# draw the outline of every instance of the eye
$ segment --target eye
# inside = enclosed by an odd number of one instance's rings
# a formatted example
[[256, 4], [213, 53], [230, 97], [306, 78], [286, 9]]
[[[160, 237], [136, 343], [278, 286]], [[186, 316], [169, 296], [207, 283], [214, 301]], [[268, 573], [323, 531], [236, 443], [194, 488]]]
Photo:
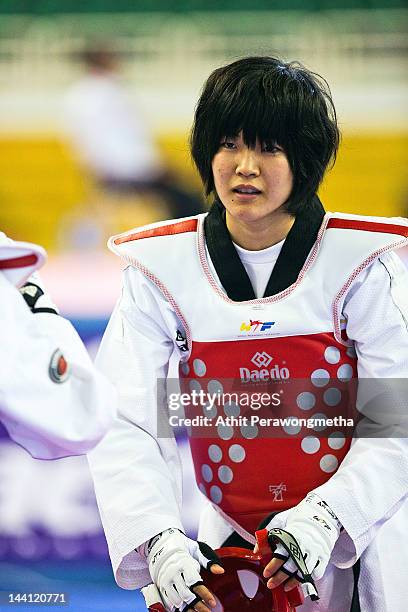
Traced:
[[281, 152], [284, 150], [281, 146], [274, 142], [270, 142], [266, 143], [266, 142], [262, 144], [262, 152], [273, 153]]
[[230, 150], [236, 148], [236, 144], [234, 139], [232, 138], [226, 138], [222, 140], [220, 144], [220, 147]]

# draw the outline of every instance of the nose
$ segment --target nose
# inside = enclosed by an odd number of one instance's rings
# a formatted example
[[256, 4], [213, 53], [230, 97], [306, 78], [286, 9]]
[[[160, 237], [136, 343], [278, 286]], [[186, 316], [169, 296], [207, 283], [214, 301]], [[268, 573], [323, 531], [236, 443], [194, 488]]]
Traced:
[[259, 160], [257, 152], [247, 147], [245, 147], [239, 152], [239, 156], [237, 160], [236, 173], [238, 175], [247, 177], [254, 176], [259, 176], [260, 172]]

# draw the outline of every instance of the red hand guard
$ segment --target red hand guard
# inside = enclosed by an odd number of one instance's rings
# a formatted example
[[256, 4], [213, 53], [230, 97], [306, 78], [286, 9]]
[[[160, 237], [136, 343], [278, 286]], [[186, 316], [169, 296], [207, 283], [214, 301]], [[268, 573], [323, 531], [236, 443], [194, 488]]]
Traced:
[[[267, 530], [264, 529], [256, 532], [259, 552], [255, 554], [247, 549], [234, 547], [221, 548], [216, 551], [226, 572], [221, 575], [212, 574], [209, 570], [202, 570], [201, 574], [205, 585], [216, 597], [221, 605], [216, 608], [217, 612], [275, 612], [292, 612], [305, 601], [301, 588], [295, 588], [285, 593], [282, 585], [271, 590], [266, 587], [267, 579], [262, 576], [264, 568], [271, 559], [271, 549], [268, 543]], [[237, 573], [238, 570], [247, 570], [255, 573], [259, 581], [257, 591], [253, 597], [249, 598], [244, 591]], [[148, 610], [159, 612], [164, 612], [163, 605], [157, 604], [161, 607], [152, 606]]]

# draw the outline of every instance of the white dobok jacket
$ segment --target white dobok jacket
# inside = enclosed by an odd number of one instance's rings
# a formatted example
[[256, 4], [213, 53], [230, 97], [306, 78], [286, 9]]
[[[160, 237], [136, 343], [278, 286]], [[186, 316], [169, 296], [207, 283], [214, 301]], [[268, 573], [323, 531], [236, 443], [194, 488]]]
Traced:
[[84, 454], [96, 445], [105, 434], [112, 422], [116, 409], [117, 396], [113, 385], [94, 367], [80, 338], [69, 321], [52, 313], [32, 313], [17, 288], [23, 284], [45, 261], [47, 253], [40, 247], [33, 244], [9, 241], [2, 233], [0, 239], [0, 310], [1, 314], [0, 343], [0, 419], [12, 439], [29, 451], [34, 458], [54, 459], [66, 456]]
[[[262, 298], [234, 300], [224, 288], [227, 281], [233, 291], [242, 266], [225, 244], [217, 250], [217, 240], [226, 235], [212, 232], [205, 215], [147, 226], [112, 238], [109, 247], [130, 265], [125, 271], [123, 291], [102, 342], [97, 364], [116, 384], [120, 395], [119, 415], [107, 436], [89, 458], [116, 580], [123, 588], [138, 588], [151, 581], [145, 562], [134, 548], [170, 526], [180, 528], [181, 470], [174, 438], [164, 436], [167, 408], [158, 398], [172, 358], [179, 359], [181, 388], [218, 392], [228, 391], [228, 380], [239, 380], [243, 389], [247, 377], [301, 381], [291, 404], [291, 416], [329, 415], [344, 395], [344, 383], [357, 376], [361, 379], [399, 379], [408, 378], [408, 276], [394, 250], [408, 244], [407, 220], [322, 213], [312, 247], [291, 284], [282, 290]], [[250, 543], [259, 520], [273, 511], [284, 510], [298, 503], [311, 490], [316, 490], [338, 516], [344, 528], [335, 547], [326, 575], [317, 584], [320, 600], [317, 604], [307, 601], [300, 609], [349, 612], [353, 588], [352, 564], [361, 559], [359, 593], [361, 609], [367, 612], [394, 610], [408, 599], [408, 585], [403, 576], [408, 563], [408, 441], [402, 437], [355, 438], [351, 441], [337, 432], [324, 437], [288, 429], [276, 438], [262, 435], [259, 427], [219, 425], [210, 436], [189, 438], [198, 486], [209, 501], [200, 526], [200, 537], [217, 548], [234, 529]], [[230, 403], [218, 408], [218, 414], [239, 416], [241, 407]], [[392, 420], [380, 412], [366, 415], [386, 428]], [[284, 246], [275, 267], [291, 260]], [[221, 284], [222, 267], [230, 269], [230, 278]]]

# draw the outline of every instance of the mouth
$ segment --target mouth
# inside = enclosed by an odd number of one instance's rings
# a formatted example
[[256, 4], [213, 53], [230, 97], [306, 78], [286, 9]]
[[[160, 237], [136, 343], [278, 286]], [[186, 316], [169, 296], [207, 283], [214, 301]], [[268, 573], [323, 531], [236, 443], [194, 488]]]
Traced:
[[242, 195], [257, 195], [261, 193], [261, 191], [255, 187], [251, 185], [239, 185], [231, 190], [234, 191], [232, 192]]

